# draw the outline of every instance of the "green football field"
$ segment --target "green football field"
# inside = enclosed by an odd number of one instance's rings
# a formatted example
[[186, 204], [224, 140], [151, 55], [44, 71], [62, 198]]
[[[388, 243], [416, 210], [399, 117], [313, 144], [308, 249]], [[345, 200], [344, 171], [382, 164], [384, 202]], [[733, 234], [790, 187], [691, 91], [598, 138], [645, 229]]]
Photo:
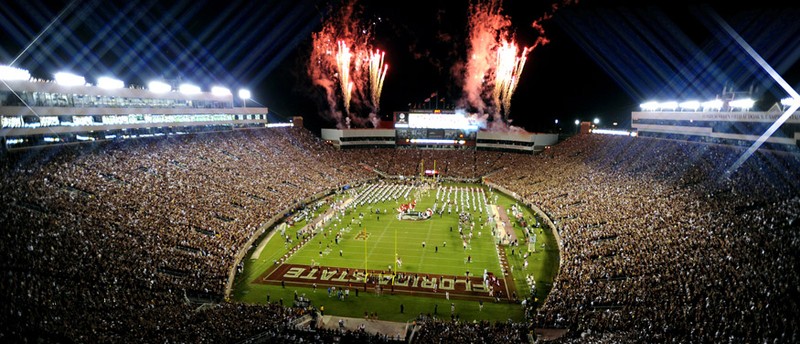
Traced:
[[[325, 313], [343, 316], [363, 317], [364, 312], [377, 312], [381, 320], [408, 321], [421, 313], [450, 317], [451, 303], [462, 320], [523, 320], [521, 305], [502, 297], [498, 303], [489, 298], [479, 308], [479, 301], [466, 295], [448, 294], [429, 289], [425, 292], [401, 293], [383, 292], [379, 294], [371, 288], [345, 298], [329, 295], [327, 290], [330, 285], [321, 280], [305, 283], [292, 282], [282, 285], [275, 279], [264, 283], [266, 277], [282, 266], [302, 266], [304, 274], [318, 270], [369, 271], [374, 276], [381, 274], [389, 277], [393, 271], [406, 275], [442, 276], [438, 279], [444, 283], [445, 277], [482, 276], [486, 271], [502, 278], [501, 255], [506, 261], [508, 290], [514, 290], [519, 301], [531, 295], [527, 280], [531, 276], [536, 282], [536, 298], [541, 301], [546, 297], [559, 264], [557, 246], [551, 231], [532, 225], [536, 221], [528, 208], [518, 208], [522, 218], [528, 221], [528, 232], [536, 236], [535, 250], [524, 260], [529, 247], [525, 242], [523, 228], [517, 224], [512, 227], [521, 245], [498, 248], [498, 237], [492, 235], [492, 230], [502, 221], [502, 211], [508, 219], [507, 226], [516, 222], [511, 208], [517, 203], [508, 196], [478, 184], [433, 184], [423, 187], [385, 181], [338, 193], [307, 207], [304, 211], [293, 214], [291, 225], [279, 225], [254, 244], [258, 247], [245, 256], [243, 269], [236, 277], [232, 294], [234, 300], [250, 303], [281, 302], [289, 305], [296, 295], [305, 295], [315, 307], [325, 306]], [[416, 201], [414, 210], [424, 212], [436, 209], [428, 219], [398, 219], [398, 207]], [[315, 224], [313, 232], [309, 223]]]

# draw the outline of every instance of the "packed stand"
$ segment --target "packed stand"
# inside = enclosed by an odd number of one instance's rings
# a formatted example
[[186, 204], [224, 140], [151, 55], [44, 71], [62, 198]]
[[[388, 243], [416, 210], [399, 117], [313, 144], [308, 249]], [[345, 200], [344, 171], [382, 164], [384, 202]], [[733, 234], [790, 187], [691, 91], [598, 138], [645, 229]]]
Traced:
[[[0, 337], [52, 336], [77, 342], [118, 342], [141, 338], [140, 333], [173, 333], [181, 339], [187, 329], [197, 327], [195, 343], [225, 341], [263, 328], [277, 315], [254, 307], [218, 322], [232, 305], [192, 315], [185, 303], [190, 299], [221, 301], [230, 269], [235, 265], [235, 257], [262, 224], [301, 205], [305, 198], [372, 177], [364, 168], [341, 163], [336, 151], [303, 129], [280, 128], [121, 141], [98, 146], [71, 146], [4, 156], [0, 200], [5, 207], [2, 216], [3, 239], [0, 243], [4, 279], [0, 288], [3, 299], [0, 315], [4, 328]], [[230, 329], [214, 329], [218, 326], [232, 325]], [[212, 321], [196, 321], [201, 317], [210, 317]]]
[[726, 173], [744, 151], [733, 147], [642, 138], [626, 138], [597, 135], [580, 135], [556, 146], [544, 154], [514, 162], [525, 169], [511, 167], [489, 177], [490, 181], [516, 192], [526, 201], [540, 207], [553, 221], [561, 238], [562, 256], [560, 270], [548, 299], [539, 310], [529, 309], [535, 327], [569, 328], [567, 342], [638, 342], [666, 341], [675, 342], [797, 342], [799, 325], [797, 255], [800, 244], [800, 158], [792, 154], [757, 152], [734, 173]]
[[441, 177], [454, 180], [479, 181], [480, 177], [496, 171], [517, 156], [525, 156], [525, 154], [499, 152], [476, 150], [433, 150], [411, 149], [378, 149], [350, 149], [342, 150], [341, 154], [345, 156], [346, 160], [359, 163], [391, 176], [417, 177], [425, 170], [431, 170], [436, 169]]
[[0, 198], [6, 208], [0, 217], [4, 231], [0, 244], [4, 276], [0, 288], [4, 302], [0, 309], [1, 337], [19, 341], [28, 337], [58, 342], [127, 342], [160, 338], [167, 342], [230, 342], [259, 336], [285, 342], [381, 342], [381, 336], [295, 331], [288, 324], [307, 311], [279, 306], [247, 306], [223, 302], [199, 311], [187, 301], [192, 297], [219, 301], [236, 255], [265, 221], [280, 216], [313, 195], [375, 177], [364, 166], [392, 175], [418, 175], [421, 162], [452, 178], [475, 179], [484, 176], [545, 211], [561, 237], [562, 261], [551, 293], [541, 308], [529, 301], [529, 324], [428, 321], [419, 329], [415, 343], [462, 341], [514, 343], [527, 340], [532, 326], [570, 329], [560, 342], [719, 342], [798, 342], [798, 282], [796, 254], [800, 245], [797, 219], [800, 212], [800, 161], [796, 155], [758, 152], [733, 174], [724, 173], [743, 151], [732, 147], [650, 139], [579, 135], [537, 155], [475, 151], [442, 151], [374, 149], [336, 151], [303, 129], [270, 129], [122, 141], [99, 146], [73, 146], [2, 158]]

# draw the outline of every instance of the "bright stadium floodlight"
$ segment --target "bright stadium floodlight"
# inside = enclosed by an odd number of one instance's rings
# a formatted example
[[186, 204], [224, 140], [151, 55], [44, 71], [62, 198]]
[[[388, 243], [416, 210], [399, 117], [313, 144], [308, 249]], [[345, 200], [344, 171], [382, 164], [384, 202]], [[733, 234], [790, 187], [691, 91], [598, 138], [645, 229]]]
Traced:
[[229, 96], [232, 94], [230, 90], [230, 89], [224, 87], [218, 86], [213, 86], [211, 89], [212, 94], [216, 96]]
[[631, 132], [630, 132], [626, 130], [619, 130], [599, 129], [594, 129], [591, 133], [608, 135], [625, 136], [630, 136]]
[[739, 99], [730, 101], [729, 105], [733, 108], [737, 108], [743, 110], [748, 110], [752, 108], [755, 102], [754, 100], [747, 98], [749, 99]]
[[663, 110], [671, 110], [673, 111], [678, 108], [678, 102], [676, 101], [667, 101], [659, 104], [659, 107]]
[[579, 125], [580, 123], [580, 122], [577, 118], [574, 123], [576, 124], [574, 125]]
[[190, 95], [193, 94], [197, 94], [201, 93], [201, 88], [198, 86], [190, 84], [181, 84], [179, 87], [179, 91], [184, 94]]
[[695, 111], [700, 108], [700, 102], [695, 100], [690, 100], [688, 101], [680, 102], [679, 107], [682, 109], [688, 110]]
[[438, 139], [423, 139], [419, 138], [421, 139], [411, 139], [410, 141], [411, 143], [432, 144], [457, 144], [459, 140]]
[[655, 101], [651, 101], [647, 102], [640, 104], [640, 107], [645, 111], [654, 111], [658, 110], [659, 106], [659, 103]]
[[798, 103], [798, 100], [790, 97], [789, 98], [785, 98], [781, 99], [781, 104], [786, 106], [790, 106], [794, 105]]
[[97, 80], [97, 86], [101, 88], [108, 89], [120, 89], [124, 87], [124, 85], [123, 81], [113, 78], [103, 76], [105, 77], [99, 77]]
[[719, 110], [721, 109], [723, 104], [722, 100], [718, 99], [714, 99], [714, 100], [707, 101], [702, 103], [702, 108], [705, 110]]
[[250, 91], [247, 89], [240, 89], [238, 93], [239, 97], [243, 100], [243, 107], [246, 107], [246, 100], [249, 99], [250, 99], [251, 95]]
[[54, 75], [56, 83], [66, 86], [74, 86], [85, 85], [85, 77], [81, 76], [67, 72], [59, 72]]
[[155, 93], [164, 93], [169, 92], [173, 89], [170, 85], [160, 81], [152, 81], [148, 83], [148, 90]]
[[557, 119], [555, 119], [555, 124], [558, 124], [559, 122], [559, 120]]
[[6, 81], [15, 80], [30, 80], [30, 75], [29, 71], [5, 65], [0, 65], [0, 80], [8, 80]]
[[593, 121], [594, 124], [596, 125], [600, 123], [600, 119], [599, 118], [595, 118]]

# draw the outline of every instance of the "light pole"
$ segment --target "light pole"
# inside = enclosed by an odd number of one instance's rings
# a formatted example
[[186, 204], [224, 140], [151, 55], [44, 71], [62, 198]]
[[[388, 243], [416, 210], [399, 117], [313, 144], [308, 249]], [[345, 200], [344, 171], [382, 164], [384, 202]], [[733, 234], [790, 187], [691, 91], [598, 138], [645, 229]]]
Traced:
[[243, 101], [243, 108], [246, 108], [246, 100], [250, 98], [251, 96], [251, 94], [249, 90], [245, 89], [240, 89], [239, 92], [239, 96]]

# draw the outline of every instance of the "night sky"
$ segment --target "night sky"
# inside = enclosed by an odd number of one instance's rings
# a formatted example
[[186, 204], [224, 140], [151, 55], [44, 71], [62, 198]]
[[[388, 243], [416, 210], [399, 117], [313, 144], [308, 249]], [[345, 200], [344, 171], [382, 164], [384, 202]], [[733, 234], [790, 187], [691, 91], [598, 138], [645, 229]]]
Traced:
[[[710, 99], [722, 93], [723, 88], [752, 92], [758, 107], [765, 109], [787, 94], [730, 35], [735, 32], [796, 90], [800, 81], [800, 7], [773, 4], [767, 1], [735, 6], [722, 1], [581, 1], [552, 10], [553, 1], [503, 0], [502, 13], [510, 18], [515, 39], [522, 45], [530, 45], [541, 35], [530, 25], [548, 12], [553, 16], [541, 22], [549, 43], [531, 51], [512, 100], [511, 124], [534, 132], [553, 131], [558, 118], [563, 130], [573, 128], [575, 120], [601, 119], [601, 126], [628, 125], [630, 113], [646, 100]], [[11, 0], [0, 5], [0, 63], [30, 70], [34, 77], [51, 79], [54, 72], [66, 70], [85, 76], [89, 83], [103, 75], [112, 75], [130, 84], [144, 85], [154, 78], [192, 82], [207, 90], [218, 84], [235, 90], [244, 86], [252, 91], [253, 101], [284, 117], [303, 116], [309, 130], [336, 126], [324, 116], [324, 94], [312, 86], [306, 71], [312, 36], [341, 5], [338, 1], [307, 0], [289, 1], [21, 1]], [[468, 1], [361, 1], [357, 2], [361, 21], [370, 32], [374, 46], [386, 51], [387, 74], [380, 103], [380, 118], [389, 119], [393, 113], [420, 104], [434, 92], [451, 107], [464, 96], [452, 73], [452, 66], [466, 58]]]

